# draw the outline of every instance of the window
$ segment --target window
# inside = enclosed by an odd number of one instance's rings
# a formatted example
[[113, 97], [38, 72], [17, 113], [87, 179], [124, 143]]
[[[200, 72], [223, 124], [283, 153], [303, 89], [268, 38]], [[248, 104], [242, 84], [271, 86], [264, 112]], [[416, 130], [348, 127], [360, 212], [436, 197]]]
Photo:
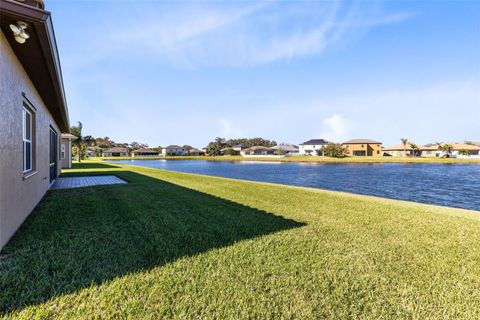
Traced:
[[33, 116], [31, 111], [24, 106], [22, 113], [23, 123], [23, 172], [26, 173], [32, 171], [33, 167]]
[[65, 144], [61, 144], [61, 158], [62, 160], [65, 159], [65, 149], [66, 151], [65, 147]]

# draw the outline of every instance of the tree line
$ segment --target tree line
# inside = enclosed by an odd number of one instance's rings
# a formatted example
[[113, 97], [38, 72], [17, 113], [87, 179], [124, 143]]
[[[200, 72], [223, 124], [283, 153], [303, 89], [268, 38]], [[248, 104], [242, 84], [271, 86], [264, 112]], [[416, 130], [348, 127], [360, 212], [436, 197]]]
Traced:
[[270, 140], [258, 137], [254, 138], [227, 139], [219, 137], [217, 137], [207, 145], [207, 152], [209, 155], [216, 156], [221, 154], [221, 150], [227, 148], [233, 151], [232, 148], [237, 145], [244, 145], [248, 147], [259, 146], [272, 147], [278, 144], [274, 140]]

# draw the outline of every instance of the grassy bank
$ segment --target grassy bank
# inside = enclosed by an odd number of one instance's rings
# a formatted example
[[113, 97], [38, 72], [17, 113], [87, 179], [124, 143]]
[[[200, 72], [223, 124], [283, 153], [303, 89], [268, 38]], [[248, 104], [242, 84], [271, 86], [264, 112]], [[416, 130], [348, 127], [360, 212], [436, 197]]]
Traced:
[[324, 163], [430, 163], [465, 164], [480, 164], [480, 159], [470, 158], [439, 158], [435, 157], [429, 158], [389, 157], [356, 157], [336, 158], [316, 156], [295, 156], [279, 158], [271, 158], [267, 157], [257, 158], [253, 158], [238, 156], [178, 156], [174, 157], [171, 156], [167, 157], [115, 157], [95, 158], [92, 160], [145, 160], [149, 159], [164, 160], [197, 160], [220, 161], [263, 161], [286, 162], [301, 162]]
[[163, 318], [290, 318], [307, 319], [332, 318], [478, 318], [480, 314], [480, 276], [477, 271], [480, 260], [480, 216], [479, 212], [302, 188], [233, 180], [96, 162], [87, 162], [67, 171], [66, 175], [114, 174], [130, 183], [123, 185], [50, 191], [21, 229], [4, 249], [0, 258], [0, 314], [6, 317], [41, 318], [129, 318], [154, 319]]

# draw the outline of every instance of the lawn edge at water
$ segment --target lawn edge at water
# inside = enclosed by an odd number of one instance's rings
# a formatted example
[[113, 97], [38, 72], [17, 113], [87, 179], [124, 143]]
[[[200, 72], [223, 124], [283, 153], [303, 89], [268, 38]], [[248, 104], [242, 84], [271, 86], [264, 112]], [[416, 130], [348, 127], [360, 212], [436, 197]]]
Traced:
[[[200, 178], [215, 179], [226, 181], [244, 183], [250, 183], [268, 186], [288, 188], [296, 190], [301, 190], [341, 197], [346, 197], [354, 199], [380, 203], [387, 205], [397, 205], [405, 208], [422, 209], [428, 209], [438, 214], [438, 210], [446, 211], [444, 213], [454, 216], [480, 219], [480, 211], [476, 210], [430, 204], [404, 200], [352, 193], [344, 191], [340, 191], [309, 187], [297, 186], [285, 184], [232, 178], [193, 173], [146, 167], [138, 165], [128, 164], [119, 164], [108, 162], [114, 165], [120, 167], [107, 169], [106, 168], [98, 169], [64, 169], [61, 175], [68, 176], [75, 176], [75, 173], [92, 173], [97, 175], [101, 172], [115, 170], [119, 171], [124, 167], [133, 167], [135, 173], [135, 168], [144, 170], [161, 171], [171, 174], [177, 174], [187, 176], [195, 176]], [[101, 161], [89, 161], [86, 163], [101, 163]]]
[[154, 157], [147, 156], [143, 157], [94, 157], [92, 160], [108, 161], [113, 160], [194, 160], [217, 161], [253, 161], [269, 162], [302, 163], [364, 163], [368, 164], [383, 163], [429, 164], [480, 164], [480, 159], [466, 158], [439, 158], [435, 157], [423, 158], [385, 157], [354, 157], [336, 158], [316, 156], [295, 156], [279, 158], [272, 158], [264, 157], [254, 158], [238, 156], [169, 156], [165, 157], [155, 156]]

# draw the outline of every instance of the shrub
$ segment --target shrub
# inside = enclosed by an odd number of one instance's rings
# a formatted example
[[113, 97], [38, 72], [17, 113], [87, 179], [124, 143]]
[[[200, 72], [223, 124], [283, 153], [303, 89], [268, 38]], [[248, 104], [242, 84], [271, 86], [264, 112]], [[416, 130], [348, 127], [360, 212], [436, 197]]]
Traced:
[[345, 148], [343, 148], [341, 144], [329, 143], [325, 146], [324, 146], [319, 150], [317, 150], [317, 155], [323, 155], [329, 157], [341, 158], [346, 156], [346, 152]]

